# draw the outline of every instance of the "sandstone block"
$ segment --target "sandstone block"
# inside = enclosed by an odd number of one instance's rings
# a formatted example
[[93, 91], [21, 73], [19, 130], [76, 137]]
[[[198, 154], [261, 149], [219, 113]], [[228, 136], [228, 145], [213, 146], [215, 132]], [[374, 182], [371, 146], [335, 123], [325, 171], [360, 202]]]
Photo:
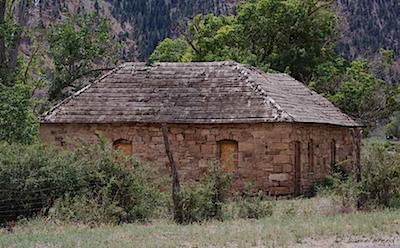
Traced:
[[200, 135], [205, 136], [211, 135], [210, 134], [210, 130], [204, 129], [203, 128], [200, 132]]
[[207, 160], [203, 159], [200, 159], [199, 162], [199, 168], [207, 168], [208, 167], [208, 163]]
[[249, 142], [240, 143], [239, 141], [239, 151], [252, 151], [254, 148], [254, 144]]
[[269, 180], [272, 181], [278, 181], [280, 182], [289, 180], [289, 174], [285, 173], [280, 173], [276, 174], [270, 174], [269, 176]]
[[289, 188], [287, 187], [271, 187], [271, 190], [270, 190], [273, 195], [286, 195], [291, 193]]
[[216, 154], [216, 150], [214, 149], [217, 148], [213, 145], [203, 144], [205, 145], [201, 145], [200, 148], [202, 154], [205, 155]]
[[289, 173], [293, 171], [293, 165], [291, 164], [283, 164], [282, 167], [282, 172]]
[[153, 143], [163, 143], [163, 138], [161, 137], [152, 137], [151, 140]]

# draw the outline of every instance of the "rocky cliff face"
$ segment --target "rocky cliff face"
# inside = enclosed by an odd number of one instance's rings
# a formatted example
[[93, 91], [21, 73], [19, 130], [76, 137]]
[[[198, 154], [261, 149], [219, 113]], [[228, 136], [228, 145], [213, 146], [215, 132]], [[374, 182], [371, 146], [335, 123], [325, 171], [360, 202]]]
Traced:
[[[31, 25], [46, 27], [55, 20], [60, 19], [67, 15], [72, 15], [82, 11], [96, 11], [100, 14], [111, 19], [113, 32], [124, 45], [124, 50], [122, 56], [124, 60], [134, 61], [139, 60], [146, 60], [158, 43], [165, 38], [177, 36], [177, 26], [186, 23], [193, 15], [212, 13], [219, 15], [233, 13], [238, 0], [202, 0], [198, 1], [188, 0], [71, 0], [67, 1], [61, 0], [35, 0], [34, 7], [31, 12], [32, 16], [30, 21]], [[400, 17], [400, 2], [396, 0], [338, 0], [338, 13], [341, 17], [344, 34], [338, 44], [338, 51], [347, 58], [353, 58], [369, 56], [374, 53], [380, 48], [390, 49], [400, 56]]]

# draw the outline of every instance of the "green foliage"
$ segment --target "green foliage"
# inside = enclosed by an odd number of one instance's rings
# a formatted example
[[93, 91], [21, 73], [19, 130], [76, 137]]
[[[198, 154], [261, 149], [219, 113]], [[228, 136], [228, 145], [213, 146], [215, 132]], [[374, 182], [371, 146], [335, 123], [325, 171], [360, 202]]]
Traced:
[[226, 200], [229, 187], [231, 181], [229, 175], [222, 173], [217, 166], [210, 165], [207, 175], [199, 182], [191, 185], [188, 185], [181, 190], [179, 197], [179, 203], [178, 210], [180, 218], [178, 220], [179, 224], [188, 224], [194, 222], [199, 222], [212, 219], [223, 220], [223, 215], [222, 208], [223, 204]]
[[38, 130], [38, 125], [37, 118], [32, 110], [32, 102], [31, 98], [32, 94], [32, 87], [22, 83], [18, 83], [12, 86], [7, 86], [0, 83], [0, 140], [10, 142], [10, 143], [15, 142], [27, 144], [35, 140]]
[[238, 206], [239, 210], [238, 213], [238, 217], [240, 218], [259, 219], [264, 218], [273, 214], [273, 211], [274, 205], [272, 201], [268, 201], [264, 200], [261, 194], [257, 195], [246, 195], [240, 198], [235, 201]]
[[39, 85], [40, 80], [31, 76], [36, 59], [33, 51], [28, 62], [21, 53], [20, 43], [22, 39], [27, 39], [27, 31], [23, 28], [22, 19], [17, 17], [24, 15], [30, 1], [1, 1], [0, 4], [0, 96], [0, 141], [24, 143], [31, 143], [36, 137], [38, 130], [38, 124], [33, 109], [34, 102], [31, 99], [35, 88]]
[[[377, 142], [379, 143], [373, 143], [364, 148], [362, 166], [362, 179], [361, 183], [362, 187], [362, 193], [360, 198], [364, 205], [393, 206], [400, 201], [400, 145], [394, 145], [384, 144]], [[400, 208], [400, 205], [396, 206]]]
[[399, 207], [400, 197], [400, 149], [399, 145], [391, 145], [389, 143], [374, 142], [374, 143], [365, 145], [362, 156], [362, 164], [361, 179], [358, 183], [353, 176], [348, 176], [342, 173], [337, 172], [327, 179], [323, 187], [320, 187], [323, 193], [329, 195], [335, 199], [339, 205], [345, 208], [355, 208], [355, 206], [366, 208], [383, 207]]
[[39, 144], [27, 145], [0, 143], [0, 183], [1, 187], [0, 196], [1, 205], [0, 212], [0, 222], [15, 219], [20, 216], [29, 217], [37, 213], [44, 211], [49, 208], [54, 200], [58, 197], [62, 196], [65, 192], [78, 190], [79, 186], [84, 184], [84, 180], [78, 167], [74, 167], [72, 158], [64, 153], [59, 153], [54, 150], [48, 149]]
[[207, 16], [197, 15], [189, 23], [188, 30], [192, 45], [193, 61], [212, 61], [235, 60], [240, 61], [242, 57], [241, 55], [242, 51], [236, 45], [241, 42], [236, 29], [235, 30], [236, 17], [228, 16], [223, 16], [205, 15]]
[[190, 55], [191, 57], [190, 49], [186, 41], [185, 41], [181, 39], [177, 39], [173, 40], [168, 38], [164, 40], [156, 47], [156, 48], [150, 57], [150, 61], [155, 62], [187, 62], [191, 60]]
[[362, 185], [356, 181], [356, 179], [352, 176], [345, 175], [339, 172], [335, 172], [325, 180], [325, 182], [317, 187], [319, 192], [319, 194], [329, 196], [340, 209], [340, 211], [347, 212], [352, 210], [356, 208], [358, 203], [359, 198], [362, 190]]
[[96, 13], [91, 14], [84, 14], [68, 18], [61, 23], [56, 24], [48, 31], [49, 54], [53, 61], [54, 65], [54, 69], [49, 94], [51, 100], [55, 100], [64, 98], [69, 94], [64, 91], [69, 87], [75, 91], [82, 87], [81, 83], [77, 80], [84, 78], [87, 80], [92, 79], [102, 72], [95, 67], [99, 65], [108, 65], [114, 63], [113, 58], [116, 53], [116, 48], [115, 44], [110, 33], [110, 24], [107, 19], [99, 17]]
[[112, 223], [143, 221], [148, 220], [156, 211], [161, 199], [160, 192], [154, 182], [155, 176], [151, 169], [116, 151], [109, 145], [104, 143], [97, 145], [83, 147], [71, 152], [62, 152], [50, 149], [38, 144], [28, 145], [10, 145], [3, 143], [0, 148], [0, 180], [1, 184], [0, 199], [2, 203], [0, 210], [0, 220], [14, 219], [20, 216], [28, 217], [38, 213], [46, 214], [49, 209], [52, 217], [71, 221], [83, 222]]
[[351, 65], [346, 71], [345, 77], [338, 90], [331, 98], [336, 104], [338, 106], [347, 113], [353, 113], [354, 116], [361, 117], [366, 110], [370, 109], [374, 110], [379, 106], [373, 106], [380, 103], [375, 101], [374, 100], [374, 94], [378, 87], [383, 86], [382, 82], [375, 78], [369, 71], [367, 62], [361, 61], [354, 61]]
[[149, 167], [140, 164], [133, 158], [123, 156], [120, 152], [114, 150], [111, 145], [103, 142], [99, 145], [91, 146], [85, 146], [75, 151], [74, 156], [75, 166], [82, 168], [85, 173], [85, 178], [86, 186], [81, 193], [89, 199], [95, 200], [101, 206], [115, 205], [123, 209], [119, 212], [113, 214], [119, 213], [118, 218], [120, 222], [145, 221], [150, 217], [155, 210], [161, 198], [157, 188], [153, 182], [155, 178], [154, 173]]
[[235, 16], [218, 16], [211, 15], [194, 17], [189, 24], [187, 36], [191, 44], [193, 56], [193, 61], [209, 61], [232, 60], [253, 65], [261, 68], [288, 72], [295, 77], [302, 80], [307, 80], [312, 77], [317, 65], [325, 61], [334, 47], [333, 38], [336, 34], [336, 28], [337, 18], [326, 1], [318, 0], [303, 1], [299, 0], [258, 0], [256, 1], [248, 1], [240, 5]]
[[286, 71], [296, 78], [307, 82], [311, 77], [317, 65], [326, 60], [326, 53], [330, 52], [334, 45], [333, 38], [336, 34], [336, 29], [337, 19], [328, 1], [314, 0], [303, 1], [301, 0], [259, 0], [246, 2], [238, 7], [237, 16], [239, 26], [237, 28], [242, 37], [241, 44], [249, 53], [255, 57], [254, 65], [261, 67], [269, 65], [271, 69], [283, 72]]
[[393, 136], [399, 138], [400, 138], [400, 111], [396, 111], [398, 112], [394, 112], [394, 113], [390, 119], [391, 120], [390, 123], [385, 126], [385, 134], [388, 136]]
[[313, 90], [317, 91], [319, 93], [323, 94], [327, 96], [334, 95], [339, 87], [342, 81], [343, 81], [343, 77], [346, 73], [347, 68], [350, 66], [350, 62], [349, 62], [343, 58], [339, 57], [333, 54], [331, 59], [317, 66], [316, 74], [312, 80], [310, 81], [308, 86]]
[[338, 59], [322, 64], [318, 68], [318, 74], [314, 81], [309, 85], [315, 90], [328, 96], [331, 101], [343, 111], [357, 119], [362, 123], [370, 127], [375, 126], [378, 120], [387, 118], [399, 106], [396, 97], [396, 87], [387, 84], [383, 81], [377, 78], [372, 71], [368, 62], [359, 60], [348, 63], [342, 59]]
[[105, 201], [95, 198], [89, 197], [85, 195], [77, 195], [73, 197], [67, 195], [62, 198], [57, 199], [49, 213], [52, 218], [68, 222], [78, 223], [82, 223], [94, 225], [105, 224], [115, 224], [120, 222], [121, 218], [124, 214], [124, 210], [115, 203], [117, 202], [109, 201]]

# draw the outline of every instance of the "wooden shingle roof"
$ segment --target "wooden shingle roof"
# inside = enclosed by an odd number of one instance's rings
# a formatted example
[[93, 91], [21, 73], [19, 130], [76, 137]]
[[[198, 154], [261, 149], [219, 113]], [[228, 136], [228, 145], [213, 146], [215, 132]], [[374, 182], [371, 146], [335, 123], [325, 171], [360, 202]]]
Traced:
[[148, 66], [143, 63], [127, 63], [120, 66], [59, 104], [42, 117], [41, 123], [124, 123], [128, 122], [143, 123], [191, 123], [195, 124], [281, 122], [322, 123], [343, 126], [359, 126], [356, 122], [342, 112], [327, 100], [286, 74], [275, 74], [265, 73], [253, 68], [233, 62], [210, 62], [206, 63], [162, 63]]

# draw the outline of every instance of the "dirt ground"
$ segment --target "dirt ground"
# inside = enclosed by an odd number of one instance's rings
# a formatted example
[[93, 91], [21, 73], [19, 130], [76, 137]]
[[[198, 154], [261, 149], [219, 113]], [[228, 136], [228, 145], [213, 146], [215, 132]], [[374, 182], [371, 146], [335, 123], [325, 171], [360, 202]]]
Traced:
[[355, 237], [343, 239], [329, 238], [322, 240], [307, 239], [302, 242], [291, 247], [298, 248], [324, 247], [335, 248], [400, 248], [400, 236], [392, 236], [394, 237], [377, 238], [379, 239], [367, 237]]

